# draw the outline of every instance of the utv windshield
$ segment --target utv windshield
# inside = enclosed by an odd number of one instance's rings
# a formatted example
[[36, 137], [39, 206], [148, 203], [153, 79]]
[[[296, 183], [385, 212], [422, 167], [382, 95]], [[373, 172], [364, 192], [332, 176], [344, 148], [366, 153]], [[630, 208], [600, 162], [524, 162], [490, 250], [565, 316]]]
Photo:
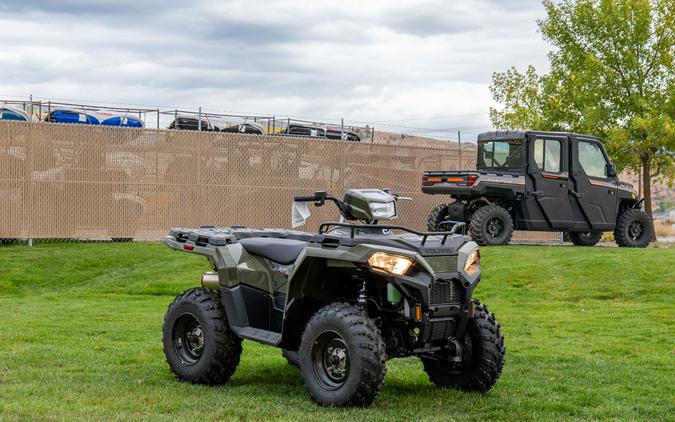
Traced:
[[478, 146], [477, 169], [506, 170], [519, 170], [524, 168], [524, 162], [523, 139], [516, 139], [512, 140], [482, 140], [478, 142]]

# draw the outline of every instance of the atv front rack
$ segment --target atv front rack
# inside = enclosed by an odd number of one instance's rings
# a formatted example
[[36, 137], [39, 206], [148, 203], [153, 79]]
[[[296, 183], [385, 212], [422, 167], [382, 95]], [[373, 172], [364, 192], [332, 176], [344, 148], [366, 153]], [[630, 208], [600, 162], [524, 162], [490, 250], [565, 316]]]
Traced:
[[327, 234], [329, 227], [344, 227], [350, 229], [350, 238], [354, 239], [357, 229], [371, 229], [376, 228], [381, 229], [398, 230], [410, 233], [422, 237], [421, 245], [424, 245], [429, 237], [434, 236], [442, 237], [441, 245], [444, 245], [449, 236], [457, 234], [457, 231], [465, 227], [465, 223], [456, 221], [450, 231], [430, 232], [421, 232], [403, 226], [379, 224], [375, 225], [369, 224], [353, 224], [338, 222], [323, 222], [319, 228], [319, 234]]

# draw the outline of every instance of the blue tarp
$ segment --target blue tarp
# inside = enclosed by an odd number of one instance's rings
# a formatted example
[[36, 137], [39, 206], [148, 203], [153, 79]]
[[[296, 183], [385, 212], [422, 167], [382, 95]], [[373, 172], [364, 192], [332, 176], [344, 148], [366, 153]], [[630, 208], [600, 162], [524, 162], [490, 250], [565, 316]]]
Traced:
[[143, 122], [137, 118], [116, 116], [117, 117], [111, 117], [101, 121], [101, 125], [128, 127], [143, 128]]
[[83, 124], [99, 124], [99, 120], [95, 117], [91, 115], [80, 112], [65, 110], [54, 110], [51, 115], [51, 121], [58, 123]]

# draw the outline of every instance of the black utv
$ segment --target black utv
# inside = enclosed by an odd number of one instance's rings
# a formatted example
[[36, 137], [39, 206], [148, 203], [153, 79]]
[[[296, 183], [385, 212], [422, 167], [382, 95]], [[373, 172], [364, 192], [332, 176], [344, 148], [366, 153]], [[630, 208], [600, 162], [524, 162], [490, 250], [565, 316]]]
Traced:
[[449, 195], [454, 201], [436, 207], [427, 218], [430, 230], [442, 229], [446, 224], [462, 221], [468, 223], [470, 236], [480, 245], [503, 245], [510, 241], [513, 230], [549, 231], [564, 232], [575, 245], [592, 246], [600, 240], [603, 232], [612, 231], [619, 246], [630, 247], [646, 247], [652, 238], [653, 230], [652, 221], [641, 209], [642, 200], [638, 198], [632, 186], [619, 180], [600, 139], [592, 136], [572, 133], [525, 131], [501, 131], [483, 133], [478, 136], [477, 171], [428, 171], [423, 174], [422, 191], [428, 194]]

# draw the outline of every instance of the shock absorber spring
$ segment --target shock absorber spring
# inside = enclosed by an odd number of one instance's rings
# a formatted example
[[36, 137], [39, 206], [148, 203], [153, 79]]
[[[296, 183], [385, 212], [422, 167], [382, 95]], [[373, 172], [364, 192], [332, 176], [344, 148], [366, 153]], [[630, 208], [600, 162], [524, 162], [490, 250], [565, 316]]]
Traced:
[[366, 309], [367, 301], [367, 292], [366, 281], [364, 280], [363, 279], [362, 283], [357, 299], [357, 303], [362, 309]]

